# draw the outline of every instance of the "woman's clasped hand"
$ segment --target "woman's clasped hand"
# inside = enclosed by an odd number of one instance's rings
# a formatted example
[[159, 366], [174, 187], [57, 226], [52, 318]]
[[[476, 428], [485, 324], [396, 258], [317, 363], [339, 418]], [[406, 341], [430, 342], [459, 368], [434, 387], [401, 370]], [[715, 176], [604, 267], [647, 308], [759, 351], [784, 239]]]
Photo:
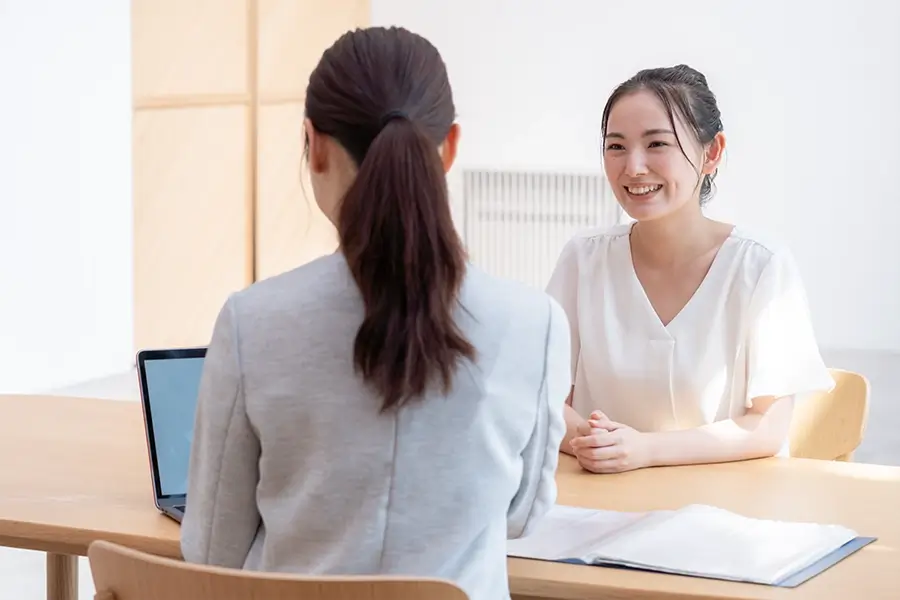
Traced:
[[584, 470], [596, 473], [618, 473], [652, 466], [652, 434], [639, 432], [631, 427], [611, 420], [600, 411], [594, 411], [588, 420], [579, 426], [578, 431], [579, 436], [572, 439], [571, 444], [574, 455]]

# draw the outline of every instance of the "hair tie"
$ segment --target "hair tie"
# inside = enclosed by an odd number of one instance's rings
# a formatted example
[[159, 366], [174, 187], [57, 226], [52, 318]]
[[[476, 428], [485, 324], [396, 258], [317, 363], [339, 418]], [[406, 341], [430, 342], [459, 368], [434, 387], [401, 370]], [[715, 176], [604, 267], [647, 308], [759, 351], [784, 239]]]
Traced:
[[391, 110], [383, 115], [381, 118], [381, 127], [383, 128], [391, 121], [395, 119], [401, 119], [408, 120], [409, 118], [406, 112], [399, 110]]

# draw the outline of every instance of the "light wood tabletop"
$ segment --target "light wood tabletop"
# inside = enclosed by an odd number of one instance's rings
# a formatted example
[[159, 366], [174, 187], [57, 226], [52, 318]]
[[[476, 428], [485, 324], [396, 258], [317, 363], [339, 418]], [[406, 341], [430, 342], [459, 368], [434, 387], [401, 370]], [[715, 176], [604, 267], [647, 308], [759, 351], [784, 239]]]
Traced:
[[180, 558], [178, 525], [157, 512], [153, 504], [153, 494], [140, 405], [134, 402], [35, 396], [0, 396], [0, 453], [3, 463], [0, 473], [0, 545], [47, 552], [47, 600], [77, 600], [77, 557], [86, 555], [88, 545], [94, 540], [105, 539], [157, 554]]
[[[509, 560], [510, 587], [516, 598], [689, 599], [781, 599], [896, 598], [900, 589], [900, 468], [860, 464], [791, 459], [772, 459], [729, 464], [644, 470], [613, 476], [584, 474], [570, 458], [563, 456], [558, 474], [559, 503], [607, 509], [636, 511], [677, 508], [690, 503], [707, 503], [756, 517], [836, 523], [856, 529], [861, 535], [877, 536], [879, 540], [796, 589], [786, 589], [675, 576], [516, 559]], [[0, 454], [4, 462], [0, 474], [0, 545], [48, 552], [48, 599], [69, 600], [76, 598], [74, 555], [85, 555], [92, 540], [105, 539], [164, 556], [179, 557], [179, 525], [155, 511], [140, 407], [137, 402], [30, 396], [0, 396]]]
[[93, 540], [104, 539], [163, 555], [180, 557], [178, 524], [159, 514], [154, 507], [152, 485], [140, 406], [137, 402], [50, 397], [0, 396], [0, 453], [5, 463], [0, 473], [0, 544], [63, 554], [86, 555], [88, 546]]
[[880, 538], [875, 542], [798, 587], [791, 589], [661, 574], [525, 560], [509, 560], [509, 573], [512, 589], [523, 598], [600, 598], [612, 600], [670, 600], [691, 598], [741, 600], [823, 600], [855, 598], [868, 600], [900, 598], [900, 468], [885, 466], [801, 459], [771, 459], [722, 464], [648, 469], [615, 475], [595, 475], [582, 471], [572, 457], [562, 457], [557, 478], [560, 504], [624, 511], [673, 510], [692, 503], [710, 504], [751, 517], [839, 524], [855, 529], [860, 535]]

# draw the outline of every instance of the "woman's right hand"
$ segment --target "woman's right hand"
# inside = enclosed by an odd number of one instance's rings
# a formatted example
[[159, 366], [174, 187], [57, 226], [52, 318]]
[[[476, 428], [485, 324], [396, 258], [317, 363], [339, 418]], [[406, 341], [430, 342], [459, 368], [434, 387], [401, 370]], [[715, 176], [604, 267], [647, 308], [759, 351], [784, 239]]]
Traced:
[[610, 420], [602, 412], [596, 411], [591, 414], [590, 420], [581, 417], [575, 413], [578, 421], [570, 438], [566, 440], [567, 447], [565, 451], [578, 459], [583, 468], [593, 458], [588, 456], [595, 447], [599, 447], [599, 443], [592, 443], [597, 437], [615, 429], [616, 424]]
[[[593, 435], [591, 423], [576, 412], [572, 407], [570, 401], [564, 406], [564, 416], [567, 430], [559, 449], [564, 453], [577, 457], [576, 449], [572, 444], [573, 440]], [[593, 413], [591, 417], [600, 430], [604, 429], [604, 423], [609, 423], [609, 429], [613, 428], [614, 423], [610, 421], [604, 416], [600, 419], [596, 419]]]

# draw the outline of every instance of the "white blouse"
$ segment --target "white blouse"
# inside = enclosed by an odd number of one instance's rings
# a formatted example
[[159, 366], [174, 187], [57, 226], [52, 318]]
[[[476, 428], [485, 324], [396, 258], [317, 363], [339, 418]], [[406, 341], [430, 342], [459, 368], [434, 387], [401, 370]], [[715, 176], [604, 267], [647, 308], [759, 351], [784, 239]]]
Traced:
[[585, 418], [594, 410], [602, 410], [609, 418], [645, 432], [691, 428], [744, 415], [756, 397], [771, 396], [780, 397], [833, 388], [834, 383], [818, 351], [802, 281], [790, 253], [769, 247], [736, 228], [718, 252], [705, 279], [678, 315], [667, 326], [659, 319], [634, 271], [629, 239], [631, 223], [601, 231], [590, 231], [572, 238], [563, 249], [547, 290], [563, 307], [570, 321], [572, 350], [573, 408]]

